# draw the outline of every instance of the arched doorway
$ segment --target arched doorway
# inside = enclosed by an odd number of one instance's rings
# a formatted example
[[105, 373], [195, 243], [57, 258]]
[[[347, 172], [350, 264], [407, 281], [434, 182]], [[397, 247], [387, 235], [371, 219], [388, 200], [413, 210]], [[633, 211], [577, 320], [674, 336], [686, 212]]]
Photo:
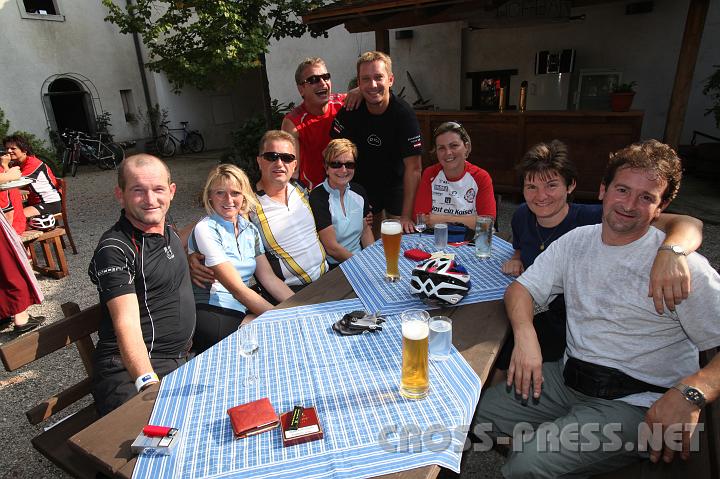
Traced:
[[92, 102], [90, 95], [80, 83], [73, 79], [65, 77], [59, 77], [50, 83], [44, 96], [50, 107], [49, 116], [54, 130], [61, 131], [68, 129], [90, 133], [95, 133], [95, 117]]

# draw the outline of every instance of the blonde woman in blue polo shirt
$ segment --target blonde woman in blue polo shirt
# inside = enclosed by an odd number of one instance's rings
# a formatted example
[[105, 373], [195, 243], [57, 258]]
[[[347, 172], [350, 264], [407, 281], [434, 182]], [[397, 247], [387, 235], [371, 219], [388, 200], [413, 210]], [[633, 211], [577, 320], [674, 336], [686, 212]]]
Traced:
[[365, 220], [370, 211], [370, 206], [363, 186], [351, 182], [354, 175], [357, 156], [357, 148], [352, 142], [346, 139], [331, 140], [323, 153], [326, 180], [312, 191], [309, 199], [320, 239], [328, 255], [328, 261], [332, 267], [349, 258], [374, 242], [371, 229]]
[[193, 285], [197, 312], [197, 325], [193, 340], [193, 349], [199, 354], [236, 330], [241, 324], [274, 307], [247, 285], [253, 274], [257, 280], [276, 300], [283, 301], [294, 294], [274, 273], [264, 254], [264, 250], [258, 230], [247, 218], [249, 211], [258, 205], [247, 175], [235, 165], [221, 164], [210, 172], [203, 191], [202, 200], [208, 215], [195, 226], [188, 242], [188, 253], [198, 252], [205, 256], [204, 265], [213, 270], [216, 279], [208, 290]]

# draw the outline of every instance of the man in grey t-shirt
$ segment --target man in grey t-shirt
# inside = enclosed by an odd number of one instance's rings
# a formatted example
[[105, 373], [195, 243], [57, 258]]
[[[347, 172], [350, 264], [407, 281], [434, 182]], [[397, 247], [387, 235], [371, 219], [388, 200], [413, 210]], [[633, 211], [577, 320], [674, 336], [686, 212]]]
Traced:
[[[609, 471], [642, 458], [638, 451], [650, 450], [650, 459], [671, 461], [676, 450], [687, 459], [691, 432], [696, 428], [701, 407], [720, 396], [720, 355], [704, 368], [698, 371], [698, 351], [720, 346], [720, 277], [702, 256], [693, 253], [686, 257], [692, 280], [693, 295], [659, 315], [647, 293], [648, 276], [657, 250], [685, 256], [681, 246], [664, 244], [664, 234], [649, 225], [677, 194], [681, 176], [680, 162], [672, 148], [652, 140], [628, 146], [611, 157], [600, 193], [603, 204], [603, 224], [577, 228], [554, 242], [506, 292], [505, 301], [515, 340], [506, 386], [501, 384], [486, 391], [476, 410], [477, 431], [513, 436], [513, 452], [503, 469], [505, 477], [558, 477], [570, 474], [580, 477]], [[533, 301], [541, 305], [560, 292], [565, 295], [567, 314], [567, 347], [565, 360], [543, 364], [533, 325]], [[682, 435], [682, 441], [649, 444], [646, 437], [677, 427], [688, 433]], [[536, 430], [532, 437], [518, 437], [521, 431]]]

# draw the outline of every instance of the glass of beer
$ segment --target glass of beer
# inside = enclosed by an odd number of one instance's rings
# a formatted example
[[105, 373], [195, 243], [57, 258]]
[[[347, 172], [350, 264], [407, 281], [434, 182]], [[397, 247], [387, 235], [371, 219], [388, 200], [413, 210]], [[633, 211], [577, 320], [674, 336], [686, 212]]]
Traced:
[[429, 320], [430, 316], [426, 311], [414, 309], [405, 311], [401, 314], [402, 338], [403, 345], [402, 352], [402, 366], [400, 390], [401, 395], [409, 399], [421, 399], [427, 397], [429, 390], [428, 342], [429, 332]]
[[400, 277], [398, 264], [402, 234], [403, 229], [401, 224], [398, 220], [392, 219], [382, 221], [381, 230], [381, 236], [386, 262], [386, 269], [385, 280], [393, 282], [398, 281]]

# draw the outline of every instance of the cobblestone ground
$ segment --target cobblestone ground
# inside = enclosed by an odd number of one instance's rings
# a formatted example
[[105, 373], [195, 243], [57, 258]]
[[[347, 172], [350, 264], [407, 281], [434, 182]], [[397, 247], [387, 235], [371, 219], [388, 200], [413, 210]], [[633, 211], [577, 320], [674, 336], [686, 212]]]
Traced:
[[[30, 439], [50, 424], [30, 426], [23, 413], [42, 399], [82, 379], [78, 373], [83, 368], [75, 349], [67, 349], [12, 373], [0, 372], [0, 435], [3, 439], [5, 453], [0, 456], [0, 478], [19, 477], [63, 477], [62, 472], [31, 447]], [[87, 275], [89, 260], [101, 234], [115, 222], [120, 209], [111, 194], [116, 181], [115, 171], [101, 171], [92, 166], [81, 166], [77, 177], [68, 179], [68, 216], [78, 250], [78, 255], [67, 254], [70, 276], [60, 280], [41, 278], [40, 283], [45, 296], [44, 304], [31, 308], [31, 314], [45, 316], [51, 323], [61, 318], [60, 305], [71, 300], [85, 308], [97, 302], [97, 294]], [[217, 155], [212, 152], [198, 155], [178, 157], [168, 162], [178, 190], [171, 208], [171, 214], [179, 227], [195, 221], [204, 214], [197, 204], [197, 198], [208, 172], [217, 162]], [[471, 452], [464, 465], [461, 477], [486, 478], [500, 477], [499, 468], [503, 460], [496, 452]], [[720, 226], [706, 223], [704, 244], [701, 250], [716, 268], [720, 265]], [[505, 199], [500, 210], [501, 229], [509, 230], [510, 218], [517, 205]], [[15, 338], [10, 328], [6, 328], [0, 335], [0, 344]]]

